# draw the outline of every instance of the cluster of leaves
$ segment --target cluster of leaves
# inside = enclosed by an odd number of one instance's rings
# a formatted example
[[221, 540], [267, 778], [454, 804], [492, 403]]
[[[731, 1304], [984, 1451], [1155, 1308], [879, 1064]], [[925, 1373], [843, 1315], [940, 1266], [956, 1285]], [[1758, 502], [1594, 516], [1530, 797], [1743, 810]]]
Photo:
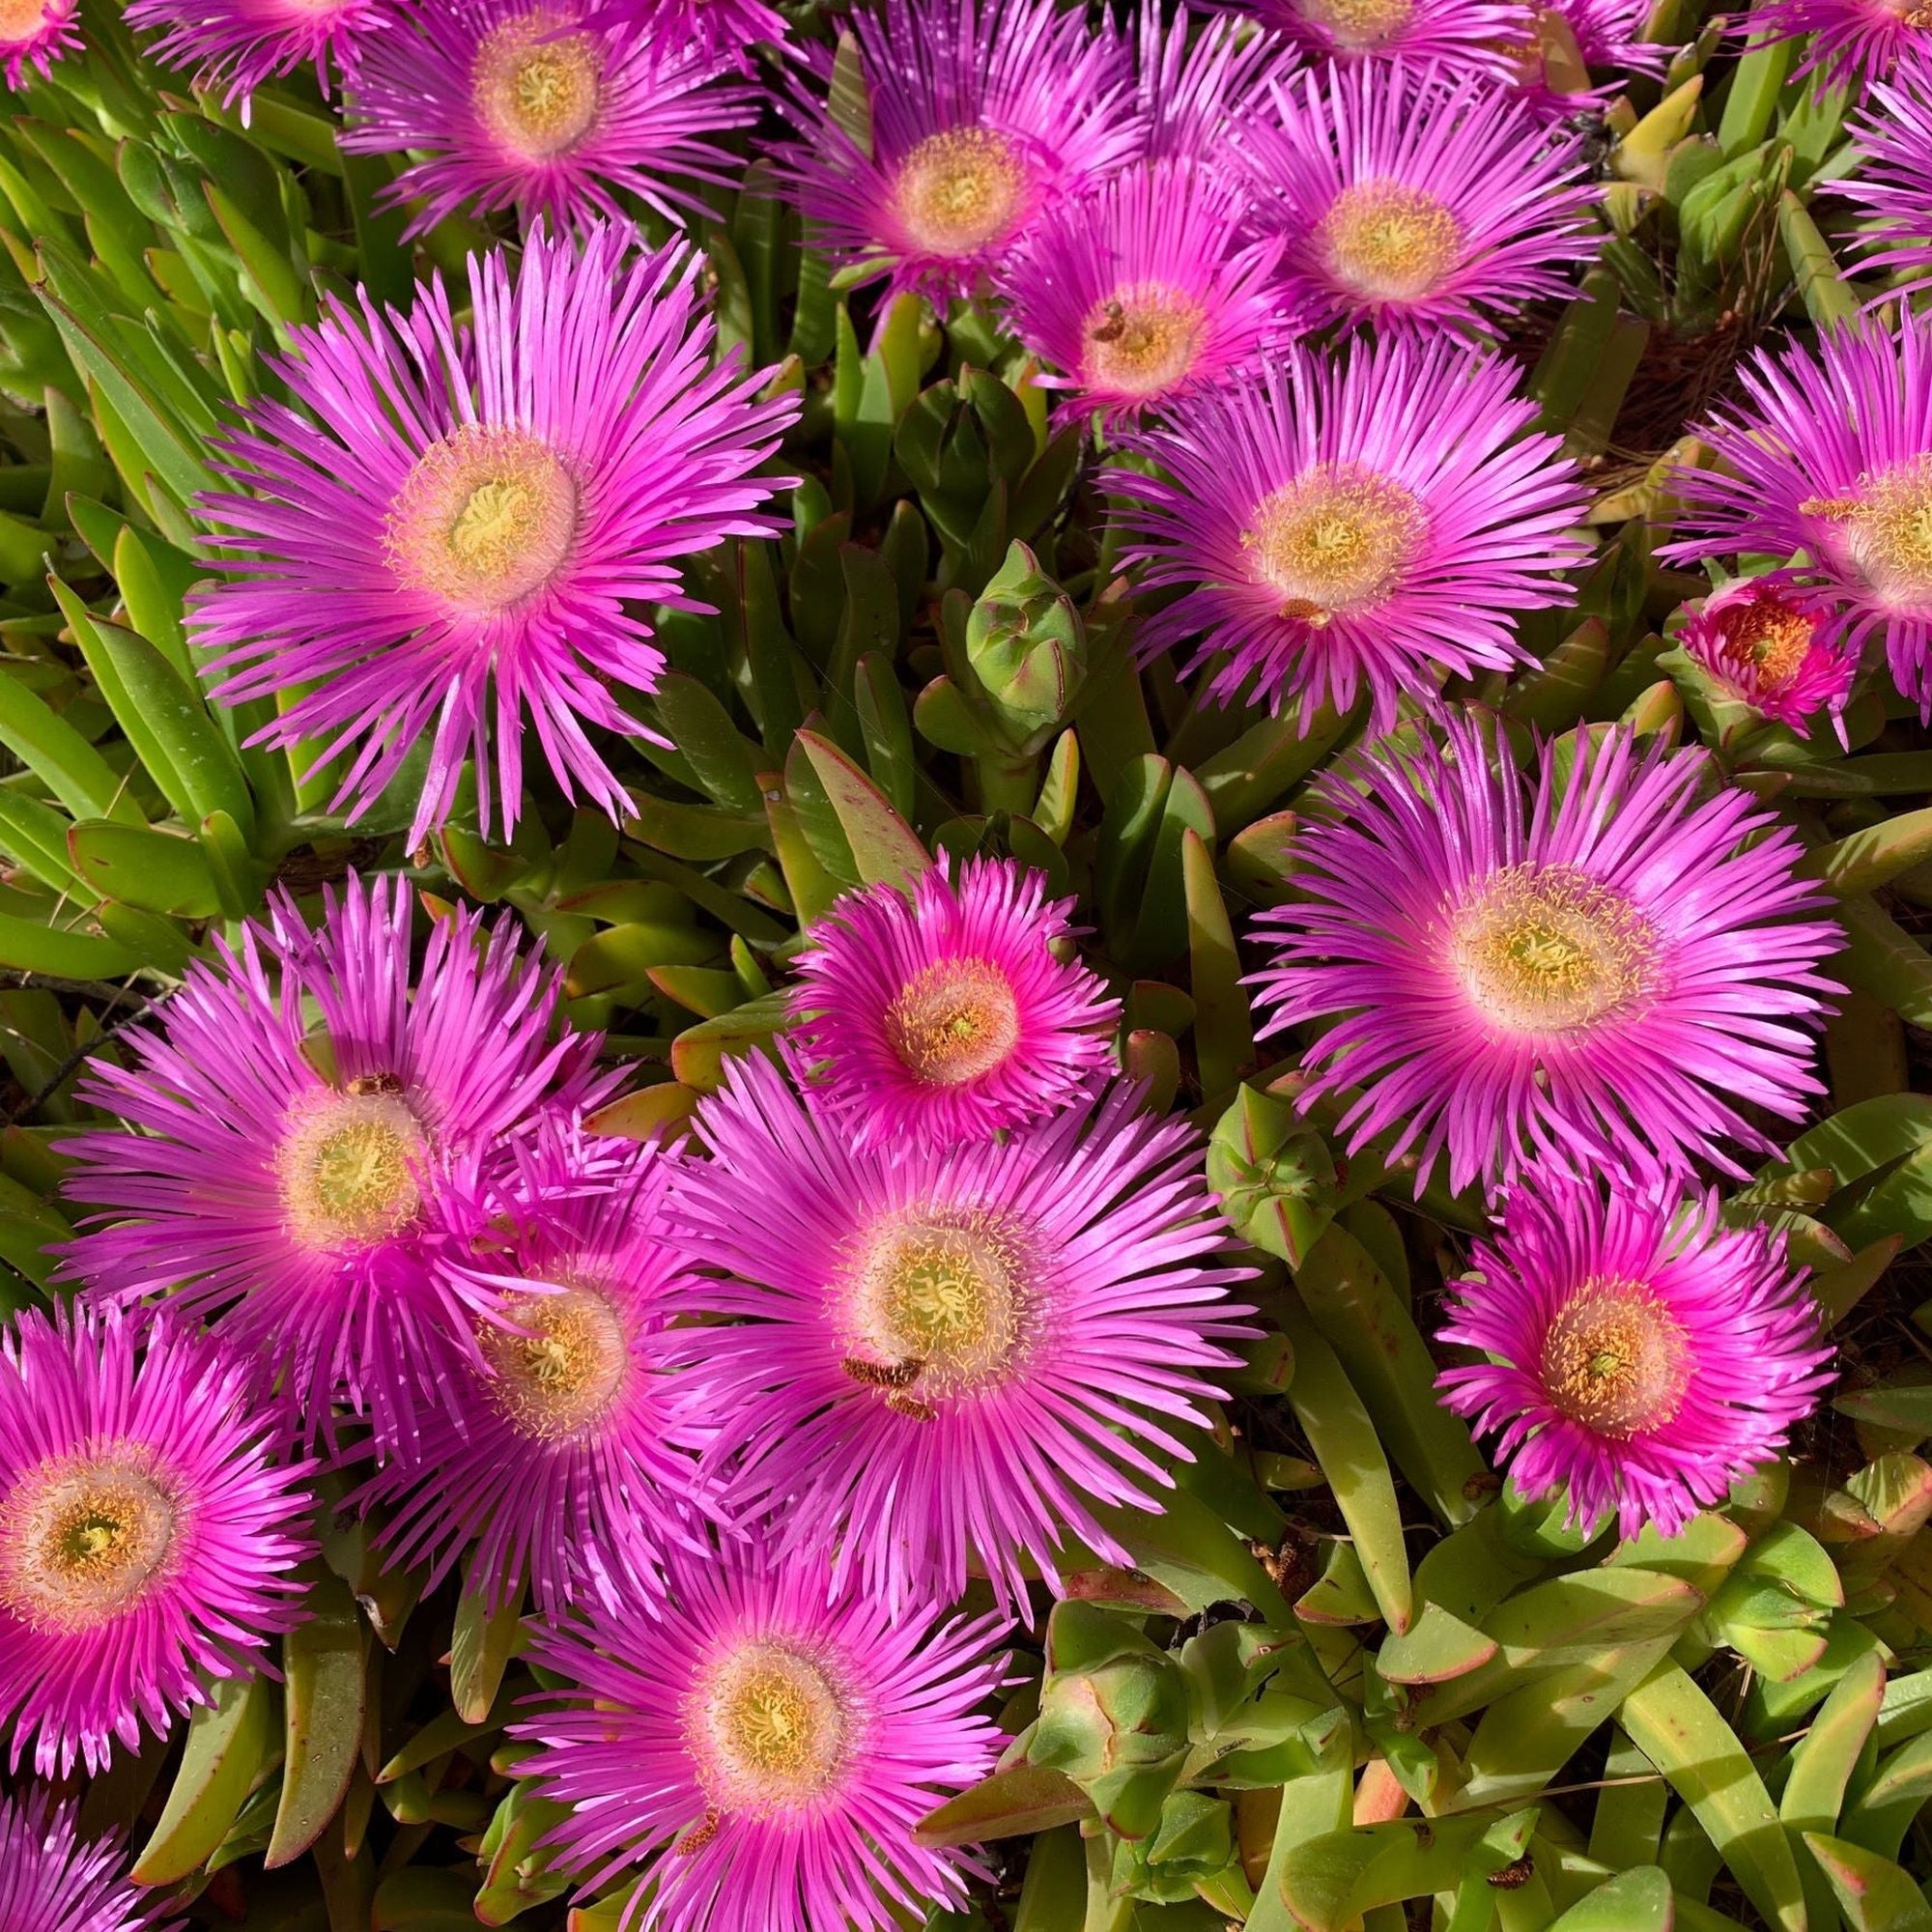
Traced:
[[[934, 1842], [987, 1842], [1006, 1880], [969, 1921], [994, 1932], [1264, 1932], [1432, 1923], [1454, 1932], [1932, 1928], [1917, 1823], [1932, 1776], [1932, 1300], [1912, 1250], [1932, 1235], [1932, 1100], [1913, 1094], [1932, 1018], [1932, 749], [1899, 705], [1867, 696], [1846, 718], [1849, 749], [1761, 725], [1670, 646], [1671, 615], [1703, 586], [1652, 561], [1664, 465], [1748, 339], [1772, 324], [1830, 326], [1854, 305], [1808, 196], [1845, 163], [1841, 99], [1791, 84], [1788, 48], [1720, 58], [1718, 26], [1674, 20], [1688, 46], [1646, 101], [1613, 107], [1603, 262], [1525, 360], [1546, 422], [1601, 469], [1601, 548], [1575, 612], [1528, 629], [1537, 667], [1472, 691], [1526, 740], [1626, 720], [1646, 735], [1696, 737], [1801, 829], [1846, 922], [1848, 1000], [1827, 1035], [1831, 1111], [1729, 1202], [1731, 1215], [1783, 1225], [1836, 1329], [1845, 1383], [1801, 1447], [1676, 1541], [1590, 1539], [1501, 1484], [1434, 1396], [1429, 1309], [1482, 1211], [1366, 1151], [1346, 1162], [1289, 1065], [1261, 1065], [1241, 976], [1245, 915], [1282, 898], [1300, 789], [1364, 722], [1215, 710], [1132, 652], [1136, 605], [1119, 578], [1090, 435], [1053, 428], [1023, 354], [973, 308], [853, 314], [755, 163], [700, 226], [724, 329], [804, 395], [789, 536], [725, 547], [692, 567], [715, 615], [666, 614], [669, 673], [639, 709], [625, 824], [540, 805], [505, 848], [456, 826], [405, 853], [411, 779], [354, 827], [331, 815], [332, 774], [247, 744], [267, 714], [211, 704], [184, 625], [211, 431], [276, 380], [266, 360], [329, 288], [396, 298], [490, 238], [449, 221], [408, 249], [377, 202], [386, 164], [341, 155], [328, 111], [292, 86], [258, 95], [247, 128], [141, 65], [111, 10], [87, 9], [88, 57], [63, 62], [0, 127], [0, 1045], [11, 1078], [0, 1146], [0, 1301], [47, 1294], [75, 1072], [280, 880], [301, 891], [356, 864], [412, 868], [426, 893], [511, 905], [562, 968], [573, 1019], [604, 1030], [637, 1083], [602, 1124], [638, 1135], [673, 1127], [782, 1021], [780, 986], [802, 929], [852, 885], [902, 878], [925, 850], [1011, 852], [1082, 898], [1096, 963], [1125, 994], [1124, 1064], [1211, 1133], [1211, 1178], [1257, 1263], [1267, 1333], [1164, 1516], [1110, 1519], [1136, 1568], [1077, 1567], [1037, 1643], [1022, 1641], [1003, 1768], [926, 1821]], [[119, 1764], [85, 1793], [87, 1823], [131, 1828], [143, 1880], [182, 1888], [196, 1922], [272, 1932], [617, 1924], [622, 1898], [570, 1910], [502, 1724], [531, 1681], [513, 1618], [379, 1565], [364, 1528], [335, 1518], [275, 1683], [235, 1683], [181, 1735]]]

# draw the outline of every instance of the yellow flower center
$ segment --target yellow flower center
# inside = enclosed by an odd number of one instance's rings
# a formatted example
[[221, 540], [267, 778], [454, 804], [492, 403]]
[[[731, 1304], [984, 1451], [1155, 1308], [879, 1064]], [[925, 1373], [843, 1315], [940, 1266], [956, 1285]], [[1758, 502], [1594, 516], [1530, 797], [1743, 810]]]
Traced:
[[846, 1710], [831, 1675], [811, 1656], [778, 1639], [765, 1639], [746, 1644], [710, 1669], [686, 1714], [686, 1733], [708, 1799], [720, 1812], [756, 1817], [802, 1808], [826, 1792], [843, 1766], [848, 1726]]
[[1426, 189], [1389, 182], [1371, 181], [1348, 186], [1339, 193], [1316, 228], [1316, 243], [1332, 276], [1361, 297], [1379, 300], [1411, 301], [1430, 294], [1455, 270], [1463, 253], [1464, 236], [1462, 221], [1442, 199]]
[[136, 1604], [168, 1555], [179, 1520], [174, 1502], [153, 1474], [150, 1460], [136, 1444], [121, 1444], [88, 1455], [42, 1464], [24, 1473], [0, 1501], [0, 1605], [28, 1628], [52, 1634], [70, 1634], [97, 1628]]
[[1621, 1440], [1667, 1425], [1680, 1411], [1691, 1371], [1688, 1333], [1653, 1291], [1636, 1282], [1588, 1282], [1557, 1312], [1545, 1337], [1539, 1373], [1549, 1400], [1565, 1415], [1599, 1434]]
[[1649, 923], [1627, 898], [1573, 867], [1522, 865], [1498, 871], [1451, 920], [1450, 957], [1470, 1001], [1491, 1020], [1515, 1033], [1555, 1035], [1593, 1025], [1646, 999], [1654, 980], [1658, 942]]
[[891, 1386], [901, 1401], [924, 1402], [925, 1398], [960, 1392], [1001, 1378], [1010, 1369], [1024, 1342], [1032, 1306], [1025, 1280], [1024, 1248], [1017, 1229], [1003, 1217], [969, 1211], [937, 1210], [883, 1222], [866, 1240], [850, 1278], [848, 1369], [857, 1378]]
[[898, 1062], [923, 1085], [952, 1089], [978, 1080], [1000, 1065], [1012, 1051], [1019, 1037], [1019, 1011], [1013, 989], [1006, 975], [991, 961], [975, 956], [935, 961], [911, 978], [889, 1006], [883, 1022], [888, 1043]]
[[1259, 505], [1242, 539], [1258, 578], [1280, 594], [1282, 615], [1320, 626], [1375, 605], [1387, 595], [1421, 546], [1428, 526], [1419, 498], [1402, 485], [1354, 466], [1322, 465], [1271, 495]]
[[1133, 396], [1152, 396], [1171, 388], [1187, 375], [1197, 355], [1205, 313], [1200, 301], [1159, 283], [1122, 291], [1094, 306], [1083, 327], [1084, 352], [1081, 378], [1088, 387], [1103, 387]]
[[1851, 558], [1877, 596], [1889, 606], [1907, 607], [1932, 600], [1932, 455], [1925, 455], [1861, 479], [1855, 494], [1843, 499], [1808, 499], [1800, 505], [1801, 513], [1845, 526]]
[[561, 459], [540, 439], [523, 430], [465, 426], [432, 446], [418, 459], [394, 497], [386, 522], [384, 546], [401, 582], [465, 611], [490, 612], [516, 604], [550, 582], [572, 550], [580, 519], [580, 498], [575, 479]]
[[479, 1346], [495, 1377], [491, 1391], [503, 1414], [522, 1435], [540, 1441], [558, 1441], [586, 1435], [610, 1413], [622, 1387], [630, 1358], [628, 1339], [618, 1310], [608, 1293], [589, 1286], [571, 1286], [550, 1293], [533, 1293], [513, 1298], [502, 1311], [511, 1328], [486, 1322], [478, 1328]]
[[941, 257], [965, 256], [1006, 239], [1020, 216], [1028, 177], [1017, 148], [1006, 136], [983, 127], [964, 127], [938, 132], [921, 140], [902, 163], [892, 190], [893, 205], [901, 225], [923, 252]]
[[471, 72], [472, 99], [480, 119], [504, 149], [525, 160], [542, 160], [569, 151], [594, 129], [599, 117], [603, 62], [598, 41], [588, 32], [567, 29], [560, 15], [539, 11], [500, 24], [487, 35], [477, 49]]
[[1296, 14], [1324, 33], [1336, 45], [1350, 50], [1365, 50], [1384, 46], [1407, 25], [1414, 14], [1414, 0], [1291, 0]]
[[331, 1093], [302, 1105], [292, 1119], [276, 1157], [285, 1218], [292, 1237], [304, 1246], [319, 1248], [370, 1244], [396, 1235], [413, 1220], [421, 1208], [417, 1175], [428, 1147], [422, 1126], [406, 1101], [397, 1093]]
[[1756, 675], [1754, 681], [1760, 691], [1780, 691], [1792, 684], [1813, 642], [1815, 623], [1809, 614], [1764, 599], [1742, 605], [1732, 613], [1725, 613], [1724, 640], [1725, 652], [1747, 663]]

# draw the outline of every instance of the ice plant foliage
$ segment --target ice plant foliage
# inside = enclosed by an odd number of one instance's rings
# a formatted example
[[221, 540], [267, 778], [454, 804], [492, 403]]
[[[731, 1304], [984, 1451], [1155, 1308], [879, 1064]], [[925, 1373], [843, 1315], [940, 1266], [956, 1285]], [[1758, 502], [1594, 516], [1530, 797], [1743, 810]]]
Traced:
[[1142, 137], [1129, 47], [1110, 27], [1091, 33], [1079, 12], [1061, 11], [1054, 0], [880, 0], [849, 16], [870, 104], [869, 143], [862, 147], [816, 88], [801, 86], [793, 107], [804, 137], [780, 158], [784, 180], [814, 235], [843, 268], [890, 276], [890, 291], [916, 290], [939, 299], [980, 291], [1011, 245], [1056, 200], [1088, 187], [1136, 156]]
[[119, 1837], [88, 1838], [80, 1833], [76, 1807], [41, 1787], [0, 1799], [0, 1923], [11, 1932], [182, 1932], [182, 1920], [163, 1921], [162, 1897], [127, 1881]]
[[546, 1795], [575, 1807], [556, 1832], [557, 1862], [591, 1888], [641, 1866], [650, 1876], [618, 1923], [671, 1932], [818, 1932], [835, 1925], [883, 1932], [935, 1906], [964, 1906], [966, 1857], [918, 1845], [912, 1828], [928, 1809], [991, 1770], [1003, 1739], [978, 1708], [1000, 1684], [1000, 1659], [988, 1652], [998, 1622], [947, 1618], [939, 1602], [922, 1597], [896, 1606], [829, 1579], [823, 1558], [779, 1556], [760, 1535], [709, 1555], [675, 1555], [665, 1603], [589, 1609], [540, 1634], [533, 1657], [565, 1684], [513, 1729], [537, 1747], [526, 1766]]
[[554, 980], [524, 954], [512, 924], [487, 929], [472, 910], [435, 923], [416, 972], [411, 966], [412, 895], [401, 877], [329, 895], [322, 929], [311, 935], [290, 900], [278, 898], [266, 924], [250, 924], [215, 968], [194, 964], [156, 1028], [131, 1035], [132, 1065], [99, 1067], [87, 1096], [140, 1132], [93, 1129], [72, 1139], [74, 1196], [103, 1211], [70, 1250], [69, 1267], [96, 1292], [128, 1302], [164, 1294], [187, 1316], [213, 1318], [217, 1331], [278, 1378], [313, 1432], [331, 1433], [336, 1401], [370, 1418], [385, 1447], [409, 1434], [418, 1408], [446, 1401], [445, 1376], [473, 1311], [497, 1299], [466, 1275], [434, 1265], [446, 1231], [438, 1192], [451, 1161], [494, 1153], [594, 1088], [587, 1065], [596, 1041], [555, 1027]]
[[1537, 300], [1567, 297], [1576, 264], [1593, 258], [1599, 240], [1587, 209], [1596, 191], [1582, 180], [1576, 138], [1547, 134], [1527, 103], [1442, 68], [1398, 64], [1317, 70], [1276, 86], [1271, 111], [1252, 115], [1241, 137], [1265, 219], [1288, 241], [1285, 280], [1312, 324], [1341, 320], [1474, 330]]
[[[253, 1405], [248, 1370], [167, 1314], [143, 1323], [83, 1304], [57, 1319], [27, 1309], [0, 1340], [0, 1721], [11, 1725], [10, 1766], [28, 1758], [44, 1775], [100, 1771], [116, 1744], [139, 1749], [143, 1728], [164, 1737], [179, 1715], [208, 1700], [213, 1680], [259, 1669], [263, 1645], [300, 1618], [300, 1589], [290, 1573], [310, 1549], [304, 1467], [273, 1461], [280, 1431], [273, 1417]], [[0, 1905], [11, 1872], [0, 1867]]]
[[1863, 158], [1855, 173], [1836, 185], [1837, 190], [1860, 205], [1871, 220], [1863, 267], [1898, 274], [1907, 289], [1919, 289], [1932, 279], [1932, 34], [1924, 46], [1899, 68], [1893, 83], [1870, 88], [1866, 112], [1855, 121], [1854, 128]]
[[1072, 957], [1071, 901], [1048, 898], [1043, 876], [1008, 860], [969, 859], [954, 873], [935, 865], [908, 894], [887, 884], [845, 895], [813, 930], [813, 944], [801, 957], [791, 1004], [805, 1056], [814, 1066], [814, 1093], [860, 1142], [893, 1143], [906, 1137], [943, 1145], [985, 1139], [1001, 1128], [1025, 1124], [1075, 1100], [1084, 1083], [1112, 1065], [1111, 1034], [1120, 1009], [1095, 975]]
[[927, 1588], [956, 1594], [974, 1563], [1008, 1602], [1022, 1596], [1027, 1565], [1051, 1577], [1065, 1533], [1120, 1561], [1087, 1499], [1153, 1505], [1171, 1480], [1161, 1458], [1187, 1455], [1173, 1426], [1199, 1422], [1236, 1361], [1226, 1343], [1246, 1333], [1228, 1287], [1245, 1271], [1226, 1264], [1227, 1235], [1202, 1180], [1199, 1143], [1183, 1122], [1148, 1116], [1126, 1087], [992, 1143], [856, 1148], [842, 1123], [803, 1099], [775, 1064], [739, 1061], [695, 1122], [710, 1162], [687, 1170], [673, 1200], [692, 1260], [718, 1273], [706, 1299], [729, 1323], [685, 1329], [694, 1387], [749, 1507], [769, 1502], [796, 1539], [838, 1539], [834, 1568], [899, 1597]]
[[426, 1415], [418, 1435], [367, 1484], [362, 1500], [384, 1504], [384, 1537], [400, 1560], [440, 1580], [469, 1549], [468, 1585], [494, 1607], [518, 1600], [528, 1584], [538, 1612], [549, 1613], [588, 1593], [611, 1605], [656, 1586], [665, 1547], [695, 1536], [694, 1463], [679, 1444], [700, 1438], [673, 1414], [667, 1378], [666, 1324], [697, 1304], [664, 1216], [668, 1162], [653, 1142], [626, 1149], [558, 1129], [527, 1145], [507, 1177], [472, 1161], [446, 1211], [466, 1239], [444, 1265], [467, 1279], [475, 1306], [473, 1354], [452, 1375], [452, 1403]]
[[1293, 326], [1278, 270], [1284, 244], [1281, 237], [1254, 238], [1250, 198], [1238, 180], [1185, 159], [1135, 163], [1086, 195], [1058, 203], [1018, 245], [1001, 278], [1010, 327], [1026, 345], [1061, 373], [1069, 412], [1117, 415], [1171, 406], [1202, 385], [1259, 369], [1265, 355], [1285, 342]]
[[278, 77], [311, 66], [326, 95], [329, 89], [332, 70], [352, 73], [359, 54], [393, 30], [390, 0], [131, 0], [125, 14], [128, 25], [159, 33], [151, 52], [167, 66], [195, 70], [195, 85], [219, 96], [225, 105], [246, 104], [256, 89]]
[[424, 151], [386, 190], [387, 200], [413, 207], [409, 234], [422, 233], [455, 213], [517, 208], [526, 219], [582, 226], [600, 217], [623, 221], [629, 195], [672, 217], [696, 204], [701, 185], [730, 181], [730, 156], [710, 137], [756, 118], [756, 96], [723, 76], [733, 64], [702, 40], [665, 32], [657, 21], [578, 0], [396, 0], [397, 21], [369, 43], [353, 86], [346, 151], [380, 154]]
[[1795, 583], [1781, 572], [1763, 577], [1737, 581], [1717, 591], [1688, 617], [1679, 639], [1684, 651], [1710, 675], [1722, 695], [1803, 736], [1809, 736], [1808, 723], [1821, 712], [1841, 713], [1859, 670], [1860, 654], [1855, 642], [1835, 621], [1830, 599]]
[[1401, 696], [1433, 697], [1444, 676], [1518, 663], [1514, 613], [1570, 601], [1564, 574], [1586, 554], [1569, 527], [1581, 517], [1585, 497], [1556, 437], [1527, 433], [1536, 406], [1518, 395], [1514, 365], [1440, 338], [1359, 343], [1339, 356], [1293, 345], [1264, 377], [1195, 397], [1172, 423], [1121, 436], [1122, 444], [1154, 461], [1155, 474], [1120, 469], [1108, 481], [1125, 498], [1123, 557], [1142, 566], [1143, 587], [1183, 591], [1139, 627], [1145, 653], [1193, 646], [1184, 669], [1213, 663], [1208, 688], [1224, 703], [1244, 697], [1278, 712], [1299, 703], [1304, 720], [1325, 700], [1344, 710], [1365, 694], [1377, 724], [1387, 724]]
[[1674, 480], [1683, 507], [1679, 537], [1662, 554], [1694, 561], [1758, 552], [1783, 557], [1803, 554], [1801, 576], [1839, 600], [1833, 639], [1854, 646], [1880, 637], [1900, 691], [1932, 718], [1932, 324], [1907, 313], [1892, 329], [1876, 321], [1822, 334], [1815, 350], [1799, 343], [1761, 352], [1742, 370], [1743, 401], [1718, 412], [1702, 433], [1724, 468], [1681, 469]]
[[764, 536], [775, 526], [754, 509], [774, 485], [756, 472], [796, 412], [796, 398], [756, 399], [762, 381], [735, 352], [714, 362], [715, 326], [697, 297], [698, 258], [676, 246], [640, 254], [629, 230], [596, 228], [580, 248], [546, 233], [531, 238], [514, 273], [500, 251], [470, 259], [471, 325], [459, 329], [440, 280], [407, 313], [334, 302], [278, 367], [297, 402], [262, 402], [224, 445], [232, 476], [251, 492], [210, 497], [205, 512], [223, 527], [225, 577], [194, 606], [195, 635], [212, 652], [227, 702], [300, 691], [261, 736], [276, 746], [321, 740], [325, 757], [346, 756], [338, 801], [360, 813], [426, 745], [412, 845], [454, 810], [466, 754], [473, 752], [480, 822], [511, 829], [521, 812], [526, 719], [558, 782], [616, 817], [627, 810], [625, 789], [587, 731], [637, 729], [610, 684], [652, 690], [663, 663], [642, 606], [695, 609], [677, 566], [728, 535]]
[[1242, 9], [1314, 57], [1376, 68], [1393, 57], [1438, 62], [1462, 74], [1513, 79], [1517, 49], [1534, 41], [1534, 11], [1515, 0], [1259, 0]]
[[1759, 1226], [1724, 1227], [1715, 1193], [1681, 1200], [1675, 1192], [1612, 1186], [1606, 1200], [1597, 1179], [1552, 1181], [1530, 1177], [1511, 1192], [1499, 1230], [1476, 1246], [1438, 1340], [1484, 1351], [1488, 1365], [1447, 1368], [1438, 1378], [1447, 1404], [1492, 1436], [1519, 1488], [1534, 1498], [1567, 1488], [1570, 1520], [1587, 1524], [1613, 1511], [1627, 1538], [1648, 1523], [1672, 1536], [1699, 1510], [1720, 1505], [1733, 1483], [1779, 1452], [1790, 1425], [1808, 1413], [1830, 1379], [1818, 1311], [1785, 1255], [1783, 1236]]
[[84, 45], [77, 22], [78, 0], [7, 0], [0, 7], [0, 72], [9, 88], [21, 89], [31, 70], [43, 76], [49, 74], [53, 62]]
[[1308, 1098], [1345, 1094], [1341, 1125], [1351, 1151], [1378, 1137], [1420, 1157], [1422, 1177], [1445, 1154], [1450, 1187], [1513, 1176], [1528, 1160], [1558, 1167], [1680, 1174], [1699, 1160], [1740, 1173], [1728, 1145], [1773, 1150], [1743, 1106], [1795, 1120], [1818, 1092], [1811, 1029], [1833, 988], [1818, 970], [1840, 942], [1817, 887], [1799, 877], [1800, 841], [1742, 790], [1719, 785], [1704, 753], [1641, 748], [1624, 727], [1539, 750], [1532, 773], [1519, 771], [1492, 727], [1462, 718], [1408, 751], [1392, 742], [1324, 774], [1294, 846], [1295, 902], [1261, 914], [1255, 931], [1273, 955], [1255, 980], [1272, 1031], [1331, 1021], [1307, 1049]]

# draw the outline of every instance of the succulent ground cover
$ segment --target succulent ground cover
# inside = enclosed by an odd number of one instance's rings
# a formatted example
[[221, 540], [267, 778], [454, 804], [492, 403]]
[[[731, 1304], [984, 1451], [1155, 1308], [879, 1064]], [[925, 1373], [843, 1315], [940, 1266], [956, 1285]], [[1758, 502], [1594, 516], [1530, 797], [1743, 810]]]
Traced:
[[0, 24], [0, 1932], [1671, 1932], [1932, 1929], [1932, 15], [1907, 1], [1264, 0], [1247, 14], [989, 0], [7, 0]]

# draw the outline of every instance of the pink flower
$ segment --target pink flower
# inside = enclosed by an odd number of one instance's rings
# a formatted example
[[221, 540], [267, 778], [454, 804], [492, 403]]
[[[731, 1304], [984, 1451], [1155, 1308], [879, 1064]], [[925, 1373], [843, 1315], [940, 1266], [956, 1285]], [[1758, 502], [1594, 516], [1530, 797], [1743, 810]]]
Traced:
[[244, 115], [252, 93], [263, 84], [311, 65], [325, 97], [329, 91], [330, 66], [352, 74], [359, 53], [393, 29], [389, 0], [130, 0], [125, 15], [129, 26], [161, 32], [151, 52], [163, 66], [196, 69], [195, 85], [219, 95], [224, 106], [242, 105]]
[[1797, 585], [1788, 572], [1733, 582], [1690, 610], [1678, 639], [1686, 653], [1709, 674], [1725, 696], [1806, 738], [1806, 722], [1822, 710], [1841, 713], [1859, 670], [1860, 651], [1836, 622], [1832, 600]]
[[1378, 65], [1394, 58], [1438, 62], [1463, 75], [1514, 79], [1520, 48], [1534, 42], [1534, 9], [1519, 0], [1241, 0], [1239, 11], [1253, 14], [1263, 25], [1283, 35], [1311, 57], [1345, 64]]
[[0, 1800], [0, 1923], [11, 1932], [185, 1932], [185, 1920], [171, 1919], [161, 1924], [165, 1896], [137, 1887], [126, 1879], [119, 1833], [98, 1838], [81, 1837], [76, 1804], [55, 1802], [49, 1790], [39, 1788]]
[[1652, 1522], [1666, 1537], [1680, 1531], [1699, 1509], [1720, 1505], [1733, 1483], [1780, 1453], [1788, 1427], [1807, 1414], [1832, 1378], [1817, 1308], [1785, 1257], [1783, 1237], [1761, 1227], [1725, 1228], [1715, 1192], [1681, 1202], [1675, 1193], [1613, 1186], [1606, 1203], [1596, 1179], [1528, 1179], [1511, 1192], [1500, 1231], [1476, 1248], [1438, 1340], [1485, 1351], [1488, 1365], [1445, 1369], [1438, 1379], [1446, 1405], [1493, 1435], [1519, 1488], [1536, 1499], [1567, 1487], [1570, 1521], [1585, 1525], [1615, 1509], [1625, 1538]]
[[1826, 87], [1889, 76], [1898, 64], [1932, 49], [1932, 19], [1916, 0], [1759, 0], [1746, 17], [1752, 46], [1808, 36], [1809, 45], [1794, 78], [1818, 73]]
[[45, 77], [56, 60], [85, 45], [77, 21], [78, 0], [15, 0], [15, 4], [0, 20], [0, 73], [10, 89], [22, 88], [29, 68]]
[[1072, 958], [1071, 900], [1048, 900], [1043, 876], [1009, 860], [975, 858], [952, 873], [939, 865], [923, 873], [909, 895], [887, 884], [845, 895], [812, 931], [790, 1001], [805, 1061], [811, 1064], [814, 1094], [862, 1144], [916, 1139], [942, 1145], [988, 1138], [999, 1129], [1024, 1124], [1077, 1099], [1084, 1082], [1113, 1065], [1111, 1035], [1120, 1009], [1095, 975]]

